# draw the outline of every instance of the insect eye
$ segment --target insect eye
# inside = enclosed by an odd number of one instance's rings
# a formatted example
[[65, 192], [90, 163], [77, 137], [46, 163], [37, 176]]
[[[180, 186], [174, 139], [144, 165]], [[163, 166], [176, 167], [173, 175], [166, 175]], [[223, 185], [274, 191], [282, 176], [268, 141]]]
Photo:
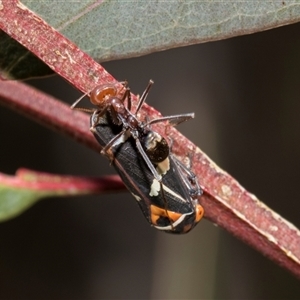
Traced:
[[91, 103], [97, 106], [99, 106], [103, 105], [106, 100], [107, 99], [116, 95], [117, 93], [117, 91], [115, 87], [113, 86], [103, 85], [105, 86], [101, 85], [97, 87], [91, 92], [91, 94], [90, 99]]

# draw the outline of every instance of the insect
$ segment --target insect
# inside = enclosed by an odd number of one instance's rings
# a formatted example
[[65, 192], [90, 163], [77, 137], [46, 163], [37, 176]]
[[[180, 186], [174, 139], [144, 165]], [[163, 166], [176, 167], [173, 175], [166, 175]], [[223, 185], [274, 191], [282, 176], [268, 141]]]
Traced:
[[[137, 201], [144, 215], [150, 224], [158, 229], [173, 233], [185, 233], [191, 230], [202, 218], [204, 211], [202, 207], [198, 202], [198, 198], [202, 193], [196, 177], [192, 171], [176, 159], [164, 137], [151, 129], [151, 124], [168, 121], [173, 126], [194, 117], [194, 114], [185, 114], [158, 118], [148, 121], [140, 121], [137, 115], [146, 99], [153, 82], [151, 80], [140, 98], [135, 113], [131, 112], [131, 101], [130, 90], [125, 81], [121, 90], [112, 84], [98, 86], [90, 92], [90, 101], [97, 106], [91, 117], [91, 130], [97, 140], [103, 148], [101, 153], [107, 156], [119, 174], [128, 189]], [[76, 106], [77, 100], [72, 107]]]

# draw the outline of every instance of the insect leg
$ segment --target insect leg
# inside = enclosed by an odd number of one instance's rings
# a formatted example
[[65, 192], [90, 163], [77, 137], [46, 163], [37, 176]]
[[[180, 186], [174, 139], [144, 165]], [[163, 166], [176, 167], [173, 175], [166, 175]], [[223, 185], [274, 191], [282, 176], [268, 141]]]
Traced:
[[142, 146], [138, 137], [134, 139], [136, 140], [136, 145], [139, 151], [150, 170], [155, 178], [159, 183], [160, 187], [160, 191], [165, 205], [165, 212], [167, 216], [171, 223], [170, 225], [172, 230], [174, 229], [173, 222], [169, 214], [168, 209], [168, 205], [165, 194], [162, 181], [162, 176], [158, 174], [157, 170], [154, 167], [149, 158], [145, 152]]
[[134, 137], [136, 142], [136, 145], [138, 150], [142, 156], [145, 162], [149, 168], [151, 172], [157, 181], [161, 182], [162, 178], [162, 176], [158, 174], [158, 173], [154, 166], [151, 162], [149, 158], [145, 152], [143, 148], [139, 139], [139, 137]]
[[[93, 118], [94, 122], [91, 128], [90, 127], [91, 132], [93, 127], [93, 130], [99, 123], [101, 117], [107, 112], [108, 108], [108, 106], [104, 107], [101, 111], [97, 110], [94, 110], [93, 113]], [[94, 118], [96, 115], [96, 120], [94, 120]]]
[[171, 126], [175, 126], [190, 119], [194, 118], [195, 114], [193, 113], [186, 113], [188, 114], [183, 114], [168, 116], [163, 117], [159, 118], [153, 119], [149, 121], [145, 124], [145, 127], [153, 124], [161, 122], [168, 121]]
[[131, 104], [132, 106], [131, 98], [131, 92], [129, 87], [126, 87], [126, 90], [122, 98], [122, 100], [123, 104], [125, 100], [127, 97], [127, 108], [130, 112], [131, 110]]
[[135, 112], [135, 116], [138, 113], [145, 101], [149, 93], [150, 89], [154, 83], [152, 80], [150, 80], [147, 87], [146, 88], [143, 93], [139, 100], [136, 111]]

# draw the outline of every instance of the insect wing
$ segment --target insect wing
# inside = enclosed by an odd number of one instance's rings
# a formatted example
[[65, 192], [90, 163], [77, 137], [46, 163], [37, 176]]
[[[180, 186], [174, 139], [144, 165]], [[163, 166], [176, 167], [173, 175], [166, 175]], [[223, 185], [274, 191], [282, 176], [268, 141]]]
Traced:
[[[162, 184], [155, 179], [136, 147], [134, 139], [125, 133], [120, 138], [118, 142], [115, 142], [112, 148], [108, 150], [108, 155], [113, 165], [127, 188], [136, 199], [144, 215], [150, 224], [158, 229], [173, 233], [183, 233], [187, 232], [195, 226], [199, 221], [195, 211], [195, 204], [190, 195], [187, 186], [183, 183], [182, 174], [171, 155], [169, 156], [170, 164], [170, 168], [164, 176], [163, 174]], [[100, 145], [104, 147], [118, 134], [122, 131], [122, 126], [117, 126], [113, 124], [108, 113], [99, 120], [95, 114], [91, 116], [91, 127], [94, 127], [93, 133]], [[97, 118], [97, 125], [93, 126], [96, 120]]]

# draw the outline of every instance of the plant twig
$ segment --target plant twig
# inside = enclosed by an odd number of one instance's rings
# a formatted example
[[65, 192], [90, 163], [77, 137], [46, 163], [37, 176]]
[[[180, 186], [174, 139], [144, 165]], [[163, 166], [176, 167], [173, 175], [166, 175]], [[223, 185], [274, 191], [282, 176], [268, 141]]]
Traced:
[[87, 193], [89, 194], [94, 193], [100, 193], [109, 192], [124, 191], [125, 189], [124, 185], [118, 176], [114, 175], [106, 176], [99, 178], [72, 176], [64, 176], [35, 171], [23, 168], [17, 170], [15, 177], [0, 173], [0, 183], [15, 188], [24, 188], [32, 190], [45, 192], [49, 191], [54, 194], [61, 191], [62, 195], [73, 195]]

